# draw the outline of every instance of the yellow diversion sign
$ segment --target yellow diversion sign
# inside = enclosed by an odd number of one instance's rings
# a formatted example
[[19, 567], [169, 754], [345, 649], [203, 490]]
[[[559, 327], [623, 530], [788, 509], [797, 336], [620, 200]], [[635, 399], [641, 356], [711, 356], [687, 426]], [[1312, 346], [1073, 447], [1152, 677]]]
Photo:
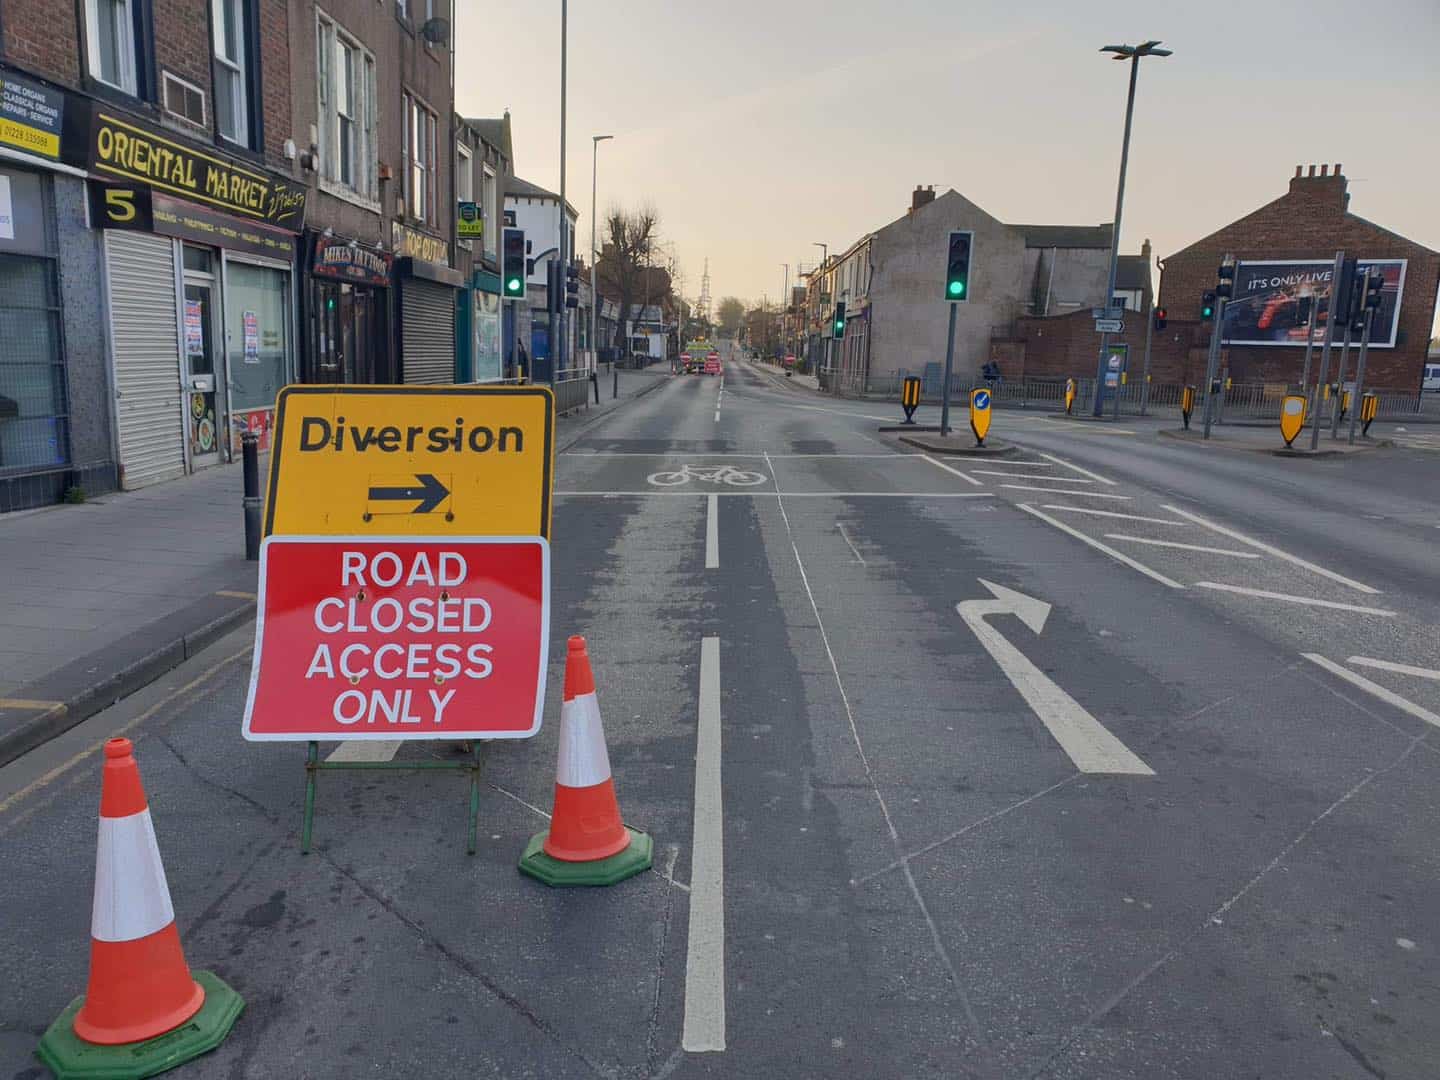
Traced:
[[536, 386], [294, 386], [283, 388], [278, 397], [264, 533], [288, 535], [548, 536], [552, 490], [554, 407], [550, 389]]

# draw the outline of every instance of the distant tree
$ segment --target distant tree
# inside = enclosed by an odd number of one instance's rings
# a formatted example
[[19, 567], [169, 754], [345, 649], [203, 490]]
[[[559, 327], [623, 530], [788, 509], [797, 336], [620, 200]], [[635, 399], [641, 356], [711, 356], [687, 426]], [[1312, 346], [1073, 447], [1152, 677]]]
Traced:
[[667, 299], [671, 290], [670, 275], [653, 263], [659, 236], [659, 214], [652, 205], [646, 204], [632, 209], [613, 207], [607, 211], [604, 223], [604, 247], [596, 263], [601, 293], [616, 300], [619, 306], [624, 351], [629, 352], [628, 320], [638, 316], [637, 305], [647, 300], [651, 303], [661, 303]]
[[745, 317], [745, 303], [740, 299], [733, 296], [728, 296], [720, 300], [717, 310], [718, 324], [724, 336], [734, 336]]

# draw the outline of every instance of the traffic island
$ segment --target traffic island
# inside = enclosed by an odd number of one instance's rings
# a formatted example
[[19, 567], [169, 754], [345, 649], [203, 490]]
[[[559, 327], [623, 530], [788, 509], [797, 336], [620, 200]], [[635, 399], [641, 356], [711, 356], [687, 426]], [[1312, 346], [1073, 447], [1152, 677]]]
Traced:
[[1379, 449], [1393, 447], [1394, 443], [1387, 439], [1360, 438], [1353, 446], [1344, 438], [1333, 441], [1327, 431], [1322, 431], [1319, 445], [1314, 451], [1309, 448], [1310, 434], [1308, 430], [1299, 435], [1294, 446], [1286, 447], [1274, 426], [1267, 429], [1251, 427], [1212, 432], [1208, 441], [1200, 428], [1185, 429], [1163, 428], [1157, 432], [1159, 437], [1203, 446], [1260, 453], [1289, 458], [1325, 458], [1367, 453]]
[[934, 434], [923, 433], [900, 436], [899, 441], [927, 452], [945, 455], [976, 457], [1002, 457], [1016, 453], [1019, 449], [1016, 445], [998, 440], [987, 440], [984, 445], [976, 445], [973, 435], [968, 432], [953, 432], [948, 436], [941, 436], [938, 431]]

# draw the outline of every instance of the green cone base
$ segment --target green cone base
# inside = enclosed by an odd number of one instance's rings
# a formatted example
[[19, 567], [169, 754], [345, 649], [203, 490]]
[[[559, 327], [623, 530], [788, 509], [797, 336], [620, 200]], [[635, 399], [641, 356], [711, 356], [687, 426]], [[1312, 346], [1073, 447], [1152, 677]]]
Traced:
[[35, 1054], [60, 1080], [136, 1080], [161, 1074], [220, 1046], [245, 1006], [241, 996], [211, 972], [195, 971], [191, 975], [205, 990], [205, 1000], [199, 1012], [173, 1030], [141, 1042], [117, 1045], [102, 1045], [85, 1042], [74, 1033], [73, 1021], [83, 1002], [83, 996], [75, 999], [46, 1031]]
[[625, 849], [605, 859], [585, 862], [572, 862], [555, 859], [544, 852], [542, 847], [549, 831], [536, 834], [531, 838], [519, 863], [520, 872], [552, 887], [597, 886], [612, 885], [643, 872], [653, 865], [653, 841], [649, 835], [626, 827], [631, 842]]

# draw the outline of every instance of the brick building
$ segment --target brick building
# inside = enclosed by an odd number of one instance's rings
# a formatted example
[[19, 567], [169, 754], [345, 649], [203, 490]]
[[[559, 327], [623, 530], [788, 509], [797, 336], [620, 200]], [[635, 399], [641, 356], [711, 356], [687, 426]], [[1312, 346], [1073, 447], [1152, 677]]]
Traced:
[[[1403, 288], [1399, 299], [1393, 346], [1385, 345], [1379, 332], [1369, 354], [1367, 382], [1378, 388], [1418, 390], [1436, 307], [1437, 286], [1440, 282], [1440, 254], [1350, 212], [1346, 180], [1338, 163], [1331, 169], [1328, 165], [1297, 167], [1286, 194], [1199, 240], [1164, 260], [1159, 303], [1173, 315], [1192, 317], [1204, 291], [1215, 287], [1217, 266], [1227, 252], [1245, 261], [1314, 260], [1329, 265], [1338, 249], [1362, 260], [1403, 260]], [[1267, 345], [1226, 345], [1223, 362], [1236, 381], [1259, 383], [1299, 383], [1304, 353], [1303, 332], [1298, 343]], [[1325, 318], [1325, 293], [1317, 299], [1321, 326]]]

